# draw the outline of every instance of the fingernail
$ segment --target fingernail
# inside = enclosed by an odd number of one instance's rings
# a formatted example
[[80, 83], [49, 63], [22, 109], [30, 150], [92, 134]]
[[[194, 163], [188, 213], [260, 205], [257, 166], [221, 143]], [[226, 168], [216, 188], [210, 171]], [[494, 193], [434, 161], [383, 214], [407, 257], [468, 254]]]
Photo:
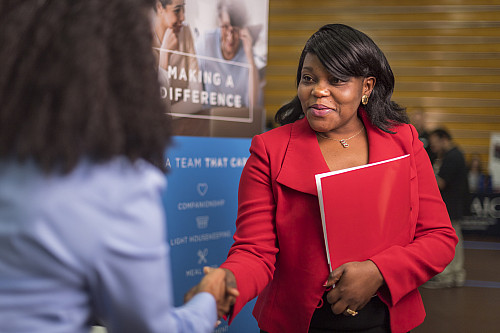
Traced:
[[323, 287], [326, 287], [328, 283], [328, 280], [326, 280], [326, 281], [323, 285]]
[[217, 326], [219, 326], [222, 322], [219, 320], [217, 320], [216, 325]]

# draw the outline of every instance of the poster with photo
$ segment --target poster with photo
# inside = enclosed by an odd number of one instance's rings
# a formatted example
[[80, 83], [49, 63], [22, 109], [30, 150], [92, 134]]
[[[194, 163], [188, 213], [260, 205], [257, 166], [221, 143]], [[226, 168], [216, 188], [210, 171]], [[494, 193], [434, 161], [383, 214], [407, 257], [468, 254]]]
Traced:
[[[152, 15], [153, 50], [156, 56], [156, 67], [167, 112], [172, 117], [173, 143], [167, 152], [167, 166], [170, 171], [167, 175], [168, 188], [164, 198], [164, 204], [167, 215], [167, 241], [170, 249], [175, 306], [183, 305], [183, 295], [201, 279], [203, 266], [219, 266], [225, 259], [233, 241], [232, 237], [235, 231], [239, 177], [249, 155], [250, 138], [264, 131], [263, 91], [267, 61], [268, 0], [158, 0]], [[245, 306], [229, 327], [226, 320], [213, 330], [217, 333], [227, 332], [248, 333], [259, 331], [251, 312], [255, 303], [255, 298]]]
[[232, 137], [251, 137], [262, 132], [264, 128], [263, 88], [265, 83], [265, 70], [267, 62], [268, 0], [158, 0], [152, 19], [153, 47], [157, 61], [158, 77], [161, 84], [161, 94], [167, 105], [168, 112], [173, 116], [174, 135], [193, 136]]

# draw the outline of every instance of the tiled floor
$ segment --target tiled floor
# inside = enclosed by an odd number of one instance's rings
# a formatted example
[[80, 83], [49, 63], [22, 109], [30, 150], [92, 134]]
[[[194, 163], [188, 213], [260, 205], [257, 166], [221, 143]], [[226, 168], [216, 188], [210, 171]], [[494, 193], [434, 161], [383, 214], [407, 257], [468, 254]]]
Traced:
[[465, 267], [467, 271], [467, 281], [465, 286], [460, 288], [434, 289], [428, 289], [420, 288], [427, 314], [424, 323], [412, 331], [412, 333], [494, 333], [500, 332], [500, 238], [471, 236], [464, 235], [465, 241]]

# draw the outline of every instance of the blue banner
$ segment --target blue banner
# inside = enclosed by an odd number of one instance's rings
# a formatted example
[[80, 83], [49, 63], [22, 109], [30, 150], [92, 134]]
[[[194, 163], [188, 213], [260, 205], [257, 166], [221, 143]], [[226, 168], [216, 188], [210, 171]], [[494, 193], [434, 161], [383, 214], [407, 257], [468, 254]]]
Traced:
[[[174, 301], [176, 306], [182, 305], [184, 294], [202, 278], [204, 266], [218, 267], [226, 258], [229, 249], [233, 241], [232, 237], [235, 231], [235, 223], [237, 212], [237, 195], [240, 176], [249, 154], [250, 138], [216, 138], [175, 136], [173, 145], [167, 152], [167, 165], [171, 169], [167, 175], [168, 187], [163, 201], [167, 212], [167, 225], [168, 231], [167, 240], [171, 248], [171, 256], [174, 290]], [[255, 300], [245, 306], [243, 310], [235, 319], [229, 328], [225, 321], [213, 332], [255, 333], [259, 331], [255, 320], [251, 314]]]

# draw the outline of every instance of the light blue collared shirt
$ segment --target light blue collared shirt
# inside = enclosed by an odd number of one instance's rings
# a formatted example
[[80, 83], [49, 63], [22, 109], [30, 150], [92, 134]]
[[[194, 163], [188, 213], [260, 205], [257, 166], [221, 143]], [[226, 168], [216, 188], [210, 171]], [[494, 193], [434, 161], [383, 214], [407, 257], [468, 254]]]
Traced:
[[10, 161], [0, 161], [0, 333], [34, 333], [38, 332], [63, 333], [89, 332], [94, 320], [98, 320], [111, 332], [127, 333], [164, 332], [212, 332], [217, 318], [215, 299], [208, 293], [200, 293], [182, 307], [174, 308], [168, 244], [166, 242], [165, 217], [161, 197], [166, 183], [164, 175], [148, 163], [140, 161], [133, 164], [124, 158], [116, 158], [110, 162], [98, 165], [83, 162], [68, 175], [46, 176], [30, 162], [21, 164]]

